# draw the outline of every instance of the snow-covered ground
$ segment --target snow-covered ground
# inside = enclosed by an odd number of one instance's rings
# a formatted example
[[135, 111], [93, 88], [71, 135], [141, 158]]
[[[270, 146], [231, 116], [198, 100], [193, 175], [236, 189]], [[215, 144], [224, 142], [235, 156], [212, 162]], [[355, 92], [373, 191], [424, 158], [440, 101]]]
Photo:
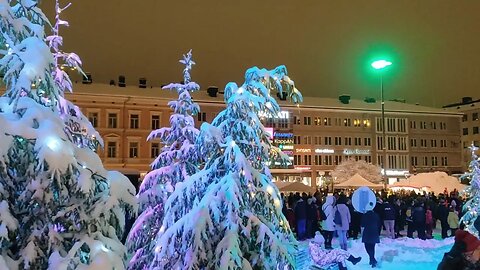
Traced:
[[[453, 238], [442, 240], [431, 239], [431, 240], [410, 239], [405, 237], [394, 240], [382, 237], [381, 243], [376, 245], [376, 258], [379, 264], [377, 268], [384, 270], [399, 270], [403, 269], [414, 270], [432, 270], [436, 269], [444, 254], [450, 249], [453, 244]], [[355, 256], [361, 256], [362, 260], [355, 266], [347, 261], [347, 267], [352, 270], [359, 269], [373, 269], [369, 265], [369, 260], [363, 244], [360, 240], [349, 240], [348, 250]], [[313, 263], [310, 256], [303, 256], [305, 261], [299, 263], [300, 270], [307, 270]], [[302, 241], [299, 249], [304, 252], [304, 254], [308, 252], [308, 241]], [[333, 247], [340, 247], [334, 238]]]

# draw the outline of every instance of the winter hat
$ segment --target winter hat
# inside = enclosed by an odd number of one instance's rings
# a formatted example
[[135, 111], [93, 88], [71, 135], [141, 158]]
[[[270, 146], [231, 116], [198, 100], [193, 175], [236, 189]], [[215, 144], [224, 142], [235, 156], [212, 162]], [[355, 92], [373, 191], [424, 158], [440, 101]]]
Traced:
[[315, 236], [313, 240], [313, 242], [314, 242], [321, 245], [323, 244], [325, 240], [324, 239], [324, 238], [318, 230], [315, 234]]
[[476, 249], [480, 246], [480, 240], [475, 236], [466, 231], [462, 230], [457, 230], [455, 234], [455, 241], [461, 241], [465, 243], [466, 247], [465, 253], [466, 252], [470, 252]]

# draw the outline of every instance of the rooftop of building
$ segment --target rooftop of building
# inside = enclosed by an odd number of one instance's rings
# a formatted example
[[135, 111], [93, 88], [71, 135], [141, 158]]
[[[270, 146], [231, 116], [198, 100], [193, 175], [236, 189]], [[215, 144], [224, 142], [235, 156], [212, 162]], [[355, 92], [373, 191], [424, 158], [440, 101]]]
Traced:
[[444, 108], [451, 111], [458, 111], [460, 112], [472, 110], [476, 110], [480, 109], [480, 99], [475, 100], [471, 97], [463, 97], [461, 101], [457, 103], [449, 104], [442, 107]]
[[[73, 88], [73, 93], [83, 95], [98, 96], [136, 97], [149, 99], [153, 98], [157, 99], [170, 100], [174, 99], [178, 96], [175, 91], [161, 89], [160, 87], [154, 87], [140, 88], [137, 86], [132, 86], [120, 87], [116, 85], [101, 84], [97, 83], [88, 84], [76, 83]], [[329, 109], [378, 112], [381, 111], [381, 105], [379, 100], [371, 99], [369, 103], [363, 100], [351, 99], [347, 95], [348, 102], [341, 102], [340, 98], [304, 97], [304, 101], [300, 104], [300, 108], [319, 109]], [[392, 112], [414, 113], [427, 114], [436, 114], [458, 116], [463, 114], [444, 108], [437, 108], [411, 104], [400, 101], [385, 101], [385, 112]], [[215, 98], [208, 94], [206, 89], [201, 89], [192, 95], [195, 100], [200, 103], [224, 103], [222, 91], [222, 88]], [[277, 99], [280, 106], [284, 108], [293, 108], [297, 105], [281, 100]]]

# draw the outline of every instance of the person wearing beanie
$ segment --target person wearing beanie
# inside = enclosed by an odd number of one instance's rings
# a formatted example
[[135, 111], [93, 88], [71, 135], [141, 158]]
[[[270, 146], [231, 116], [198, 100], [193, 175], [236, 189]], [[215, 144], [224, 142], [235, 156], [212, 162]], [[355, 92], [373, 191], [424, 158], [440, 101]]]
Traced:
[[457, 230], [455, 234], [455, 241], [450, 251], [445, 254], [437, 269], [440, 270], [469, 270], [480, 269], [480, 241], [475, 235], [471, 234], [467, 231], [461, 230]]
[[354, 265], [361, 261], [361, 257], [354, 257], [347, 251], [337, 248], [329, 250], [322, 248], [325, 241], [323, 236], [317, 231], [313, 240], [309, 244], [309, 249], [316, 268], [321, 269], [327, 268], [336, 264], [338, 265], [338, 270], [346, 270], [346, 261], [350, 262]]

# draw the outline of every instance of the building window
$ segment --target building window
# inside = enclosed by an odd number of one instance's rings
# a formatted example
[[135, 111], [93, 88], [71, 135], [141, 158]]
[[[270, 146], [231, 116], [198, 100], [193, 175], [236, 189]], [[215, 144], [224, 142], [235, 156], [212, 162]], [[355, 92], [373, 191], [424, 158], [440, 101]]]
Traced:
[[468, 121], [468, 117], [467, 114], [464, 114], [462, 117], [462, 122], [464, 122]]
[[93, 127], [96, 128], [98, 127], [98, 113], [96, 112], [92, 112], [88, 113], [88, 118]]
[[365, 160], [367, 163], [371, 163], [372, 161], [372, 157], [369, 155], [365, 156], [364, 155]]
[[446, 157], [441, 157], [441, 162], [442, 166], [448, 166], [448, 158]]
[[320, 155], [315, 155], [315, 165], [322, 165], [322, 156]]
[[431, 125], [431, 129], [436, 129], [436, 122], [431, 122], [430, 125]]
[[117, 124], [118, 118], [117, 113], [108, 113], [108, 128], [117, 128]]
[[297, 116], [293, 116], [293, 124], [298, 125], [300, 124], [300, 118]]
[[411, 165], [414, 166], [418, 166], [418, 160], [416, 156], [412, 156], [411, 159]]
[[320, 145], [321, 143], [321, 137], [320, 136], [316, 136], [314, 137], [315, 143], [315, 145]]
[[463, 135], [468, 135], [468, 128], [463, 128]]
[[432, 162], [431, 163], [432, 166], [437, 166], [438, 164], [437, 157], [433, 156], [431, 159]]
[[379, 136], [377, 136], [377, 150], [383, 150], [383, 137]]
[[129, 147], [129, 157], [132, 158], [137, 158], [138, 156], [138, 147], [139, 143], [137, 142], [130, 142]]
[[370, 119], [364, 119], [363, 122], [363, 126], [366, 127], [370, 127], [371, 124]]
[[361, 138], [356, 137], [355, 139], [354, 137], [354, 142], [355, 146], [360, 146], [361, 144]]
[[315, 117], [314, 120], [314, 124], [318, 126], [322, 125], [321, 124], [321, 117]]
[[[397, 150], [396, 139], [396, 137], [388, 136], [387, 139], [387, 149], [390, 150]], [[395, 168], [394, 166], [393, 168]]]
[[441, 145], [442, 148], [446, 148], [447, 146], [447, 141], [444, 139], [442, 139], [441, 141], [440, 139]]
[[472, 133], [474, 134], [478, 134], [479, 132], [479, 128], [480, 127], [477, 126], [473, 127]]
[[371, 146], [371, 138], [364, 138], [364, 146]]
[[354, 119], [353, 123], [355, 127], [360, 127], [361, 125], [361, 120], [359, 119]]
[[325, 143], [323, 144], [328, 145], [332, 145], [332, 137], [324, 137], [324, 141]]
[[446, 130], [446, 123], [444, 122], [440, 122], [440, 129], [442, 130]]
[[478, 114], [479, 113], [472, 113], [472, 121], [477, 121], [479, 119]]
[[342, 156], [336, 155], [335, 155], [334, 159], [335, 157], [335, 163], [333, 164], [337, 165], [341, 163], [342, 161]]
[[345, 145], [351, 145], [352, 143], [352, 138], [350, 137], [345, 137], [344, 139]]
[[294, 136], [294, 144], [301, 144], [301, 137], [299, 136]]
[[349, 118], [345, 118], [343, 122], [344, 126], [349, 127], [351, 126], [351, 119]]
[[398, 138], [399, 150], [406, 151], [407, 149], [407, 138], [405, 137], [400, 137]]
[[422, 147], [427, 147], [427, 140], [425, 139], [420, 139], [421, 144], [419, 145]]
[[325, 156], [324, 164], [327, 165], [332, 165], [333, 163], [333, 159], [331, 155], [326, 155], [328, 156]]
[[335, 137], [335, 145], [341, 145], [342, 144], [341, 141], [341, 137]]
[[155, 158], [159, 155], [160, 151], [160, 144], [158, 143], [152, 143], [151, 146], [151, 158]]
[[410, 140], [410, 146], [413, 147], [417, 147], [417, 140], [413, 138], [411, 139]]
[[203, 122], [207, 121], [206, 118], [206, 113], [204, 112], [199, 112], [197, 115], [197, 120], [201, 122]]
[[304, 117], [304, 125], [311, 125], [311, 117]]
[[139, 115], [137, 114], [130, 114], [130, 129], [138, 129], [139, 127]]
[[152, 130], [156, 130], [160, 128], [160, 116], [158, 115], [152, 115], [151, 118], [151, 128]]
[[312, 140], [311, 142], [311, 136], [304, 136], [304, 144], [311, 144]]
[[424, 156], [423, 159], [423, 166], [428, 166], [428, 157]]
[[301, 165], [301, 155], [294, 155], [294, 165]]
[[117, 156], [117, 146], [116, 142], [108, 142], [107, 147], [107, 157], [110, 158], [116, 158]]
[[431, 147], [437, 147], [437, 141], [434, 139], [432, 139], [431, 142]]
[[324, 118], [324, 125], [327, 126], [331, 126], [331, 118]]
[[311, 160], [312, 162], [311, 155], [305, 155], [304, 158], [304, 165], [311, 165]]
[[410, 121], [410, 128], [412, 129], [416, 129], [416, 121]]

